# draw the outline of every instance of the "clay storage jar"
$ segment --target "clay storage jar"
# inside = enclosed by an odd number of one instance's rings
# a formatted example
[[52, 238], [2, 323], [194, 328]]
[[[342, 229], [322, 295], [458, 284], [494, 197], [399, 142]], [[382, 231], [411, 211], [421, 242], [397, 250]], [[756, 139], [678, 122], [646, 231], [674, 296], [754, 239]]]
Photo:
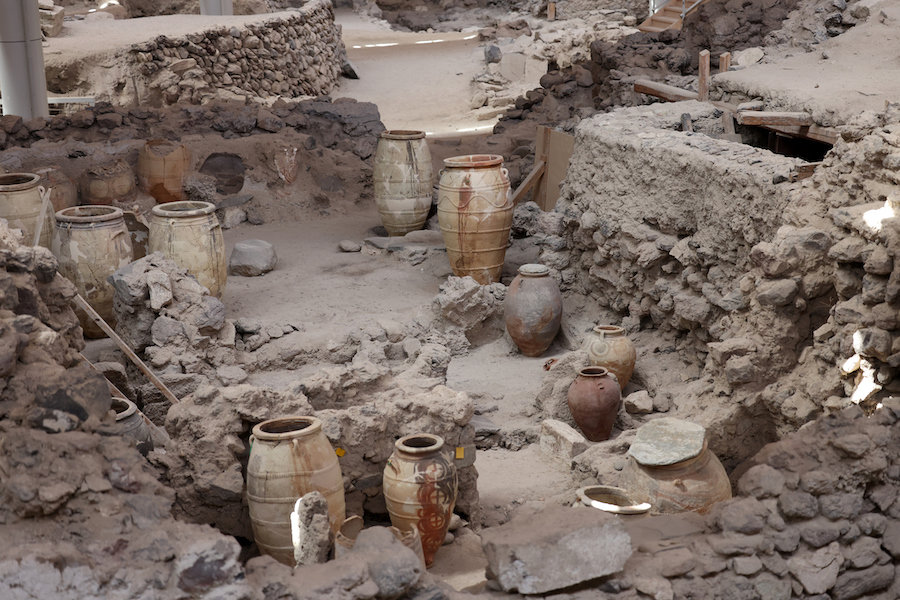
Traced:
[[569, 387], [567, 397], [569, 409], [576, 423], [588, 440], [595, 442], [607, 440], [610, 435], [622, 401], [620, 388], [614, 377], [611, 377], [607, 370], [601, 367], [586, 367], [580, 370], [575, 380]]
[[[110, 206], [89, 205], [67, 208], [56, 213], [56, 230], [51, 248], [58, 261], [60, 273], [74, 284], [79, 294], [112, 326], [116, 323], [113, 309], [114, 287], [107, 281], [107, 277], [133, 260], [131, 239], [124, 220], [122, 210]], [[76, 309], [85, 336], [95, 338], [105, 337], [105, 333], [81, 309]]]
[[674, 513], [689, 511], [706, 512], [717, 502], [731, 498], [732, 492], [726, 471], [713, 453], [708, 450], [705, 428], [697, 424], [674, 418], [666, 417], [651, 421], [640, 428], [628, 452], [628, 459], [622, 475], [623, 486], [635, 500], [651, 503], [651, 514]]
[[513, 212], [513, 204], [510, 197], [510, 184], [507, 170], [502, 167], [503, 159], [497, 155], [466, 155], [444, 159], [444, 167], [439, 182], [438, 217], [452, 271], [458, 277], [471, 276], [482, 285], [499, 281], [508, 244]]
[[[40, 217], [42, 206], [42, 196], [46, 191], [40, 184], [40, 176], [33, 173], [9, 173], [0, 175], [0, 217], [7, 220], [10, 228], [21, 230], [24, 234], [23, 243], [32, 246]], [[38, 244], [50, 249], [54, 226], [52, 205], [48, 205], [45, 214]]]
[[220, 225], [215, 213], [215, 205], [206, 202], [192, 201], [181, 201], [154, 206], [149, 224], [148, 253], [160, 252], [188, 271], [216, 297], [221, 297], [225, 288], [227, 275], [224, 239]]
[[44, 167], [34, 171], [41, 178], [40, 184], [50, 191], [50, 199], [54, 212], [78, 205], [78, 194], [77, 189], [72, 180], [68, 177], [57, 167]]
[[376, 203], [384, 226], [390, 236], [401, 236], [411, 231], [423, 228], [432, 204], [432, 159], [423, 131], [388, 130], [381, 133], [376, 150], [373, 168], [374, 192]]
[[324, 433], [320, 419], [308, 416], [294, 416], [263, 421], [254, 427], [250, 438], [251, 448], [247, 471], [246, 491], [253, 534], [260, 551], [287, 565], [294, 566], [294, 550], [291, 537], [290, 515], [297, 499], [312, 491], [319, 491], [326, 498], [332, 531], [336, 534], [345, 518], [344, 490], [341, 469], [335, 452]]
[[510, 336], [524, 355], [532, 357], [537, 357], [544, 353], [557, 335], [560, 326], [562, 314], [562, 299], [557, 283], [546, 266], [537, 264], [525, 264], [519, 268], [518, 274], [510, 284], [504, 303], [505, 326]]
[[590, 365], [604, 367], [617, 377], [621, 389], [625, 388], [632, 376], [636, 359], [636, 352], [633, 344], [625, 335], [624, 328], [611, 325], [597, 325], [588, 336], [583, 347], [588, 352]]
[[125, 204], [133, 200], [136, 196], [135, 177], [131, 167], [125, 162], [120, 160], [113, 163], [94, 167], [88, 170], [82, 175], [80, 183], [80, 197], [82, 204], [100, 204], [104, 205], [119, 204]]
[[395, 450], [388, 460], [383, 477], [383, 489], [387, 507], [393, 526], [403, 531], [417, 528], [420, 536], [426, 566], [430, 566], [447, 533], [456, 499], [458, 482], [456, 468], [443, 451], [444, 440], [433, 434], [419, 433], [400, 438], [395, 444]]
[[133, 402], [125, 398], [113, 397], [111, 408], [116, 412], [115, 423], [102, 428], [100, 432], [105, 435], [117, 435], [132, 441], [139, 451], [145, 456], [153, 447], [151, 433], [142, 413]]
[[159, 203], [164, 203], [184, 200], [184, 195], [182, 187], [184, 176], [190, 169], [190, 152], [184, 145], [166, 140], [148, 140], [138, 153], [137, 173], [138, 183], [141, 189], [150, 194]]

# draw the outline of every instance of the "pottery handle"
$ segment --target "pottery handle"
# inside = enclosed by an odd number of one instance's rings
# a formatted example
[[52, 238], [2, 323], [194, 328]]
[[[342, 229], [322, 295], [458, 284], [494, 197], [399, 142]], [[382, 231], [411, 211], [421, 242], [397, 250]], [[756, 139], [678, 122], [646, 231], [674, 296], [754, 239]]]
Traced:
[[385, 468], [391, 468], [395, 474], [399, 474], [399, 469], [396, 465], [395, 466], [389, 458], [387, 462]]
[[252, 451], [253, 444], [255, 443], [256, 439], [254, 435], [252, 433], [249, 437], [249, 446]]

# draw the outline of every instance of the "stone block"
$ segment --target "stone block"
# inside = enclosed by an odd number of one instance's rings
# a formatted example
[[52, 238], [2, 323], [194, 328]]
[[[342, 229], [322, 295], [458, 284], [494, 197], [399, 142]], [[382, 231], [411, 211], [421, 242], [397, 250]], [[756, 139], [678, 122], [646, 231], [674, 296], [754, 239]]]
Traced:
[[552, 506], [536, 514], [519, 515], [505, 525], [485, 530], [483, 534], [483, 548], [488, 561], [487, 576], [507, 592], [517, 591], [522, 594], [540, 594], [568, 587], [621, 571], [632, 552], [631, 539], [618, 518], [587, 507], [566, 507]]
[[569, 425], [561, 421], [553, 419], [547, 419], [541, 424], [540, 445], [541, 450], [544, 454], [567, 462], [587, 449], [589, 442], [582, 434]]
[[648, 414], [653, 412], [654, 404], [652, 399], [646, 390], [642, 390], [637, 392], [631, 393], [623, 399], [625, 410], [630, 414]]
[[277, 262], [277, 256], [273, 245], [263, 240], [254, 239], [236, 242], [229, 261], [229, 274], [249, 277], [262, 275], [274, 269]]

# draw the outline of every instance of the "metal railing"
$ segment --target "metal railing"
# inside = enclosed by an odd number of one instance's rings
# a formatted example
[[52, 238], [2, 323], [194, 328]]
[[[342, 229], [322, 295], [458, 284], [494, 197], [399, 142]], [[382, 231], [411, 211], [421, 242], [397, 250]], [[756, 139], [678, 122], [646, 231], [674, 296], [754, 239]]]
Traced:
[[[681, 2], [682, 6], [681, 17], [683, 20], [687, 14], [704, 0], [693, 0], [690, 2], [683, 0]], [[649, 0], [649, 16], [656, 14], [659, 10], [669, 2], [669, 0]]]

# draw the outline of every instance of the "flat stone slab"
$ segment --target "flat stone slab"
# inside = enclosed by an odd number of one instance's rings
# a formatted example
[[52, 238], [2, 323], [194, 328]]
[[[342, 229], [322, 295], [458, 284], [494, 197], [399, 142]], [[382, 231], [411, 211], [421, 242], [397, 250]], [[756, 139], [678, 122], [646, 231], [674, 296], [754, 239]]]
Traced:
[[664, 417], [647, 423], [638, 429], [635, 439], [627, 452], [640, 464], [647, 466], [662, 466], [674, 464], [698, 456], [703, 449], [706, 433], [705, 428], [698, 424], [683, 420], [669, 417]]
[[632, 552], [631, 540], [620, 518], [592, 508], [551, 506], [536, 513], [520, 514], [504, 525], [484, 530], [482, 536], [483, 547], [488, 563], [486, 571], [488, 579], [495, 580], [504, 591], [525, 594], [541, 594], [568, 587], [621, 571]]

